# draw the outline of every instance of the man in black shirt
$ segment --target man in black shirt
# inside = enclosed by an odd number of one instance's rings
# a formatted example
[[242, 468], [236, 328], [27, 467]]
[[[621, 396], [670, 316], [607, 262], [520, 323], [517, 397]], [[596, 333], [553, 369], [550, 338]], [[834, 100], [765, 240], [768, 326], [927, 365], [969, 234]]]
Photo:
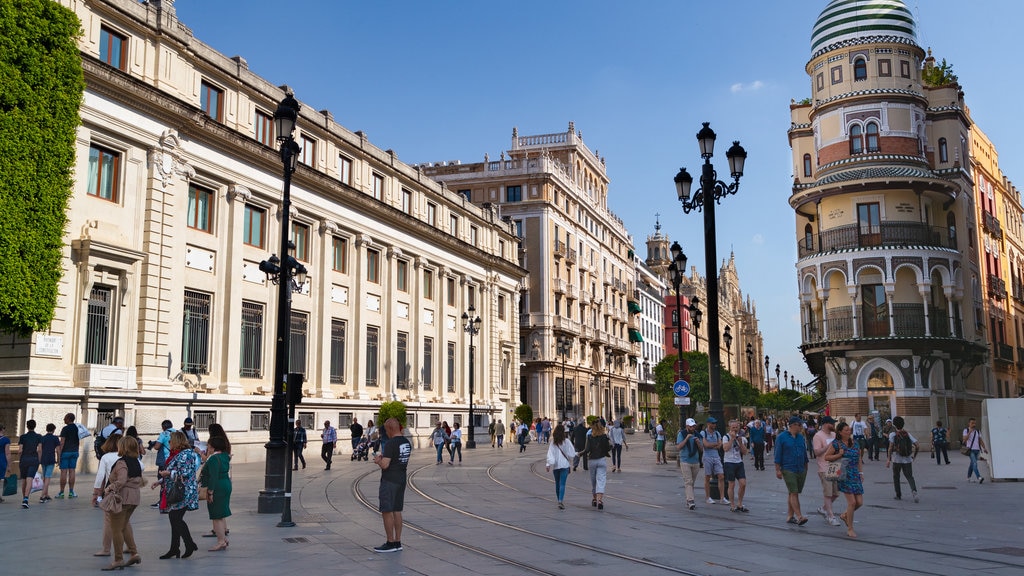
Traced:
[[351, 438], [351, 443], [354, 452], [358, 445], [363, 435], [364, 430], [362, 426], [358, 422], [356, 418], [353, 418], [353, 422], [350, 426]]
[[79, 455], [79, 449], [80, 439], [78, 427], [75, 423], [75, 414], [67, 413], [64, 418], [65, 425], [60, 431], [60, 490], [57, 498], [62, 500], [65, 496], [65, 488], [70, 489], [69, 498], [76, 498], [75, 488], [76, 472]]
[[19, 444], [21, 448], [20, 457], [20, 476], [22, 480], [23, 508], [29, 508], [28, 500], [33, 479], [39, 468], [41, 453], [42, 436], [35, 431], [36, 422], [33, 418], [25, 423], [28, 431], [19, 437]]
[[407, 476], [407, 466], [411, 453], [411, 443], [402, 435], [400, 423], [394, 418], [390, 418], [383, 424], [388, 437], [382, 448], [380, 453], [373, 458], [382, 471], [379, 490], [379, 504], [387, 539], [386, 543], [374, 548], [375, 552], [384, 553], [401, 551], [402, 515]]

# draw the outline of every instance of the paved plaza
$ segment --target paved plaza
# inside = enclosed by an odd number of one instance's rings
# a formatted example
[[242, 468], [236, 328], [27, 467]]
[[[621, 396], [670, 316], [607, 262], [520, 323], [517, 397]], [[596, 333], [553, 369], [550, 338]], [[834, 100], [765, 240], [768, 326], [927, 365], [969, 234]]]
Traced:
[[[380, 575], [523, 574], [788, 574], [825, 571], [829, 574], [1024, 574], [1024, 527], [1018, 509], [1024, 486], [1016, 482], [966, 483], [967, 458], [955, 452], [952, 466], [937, 466], [924, 452], [914, 466], [921, 502], [914, 504], [905, 486], [903, 501], [894, 501], [891, 474], [880, 461], [865, 464], [865, 506], [857, 514], [858, 541], [847, 539], [844, 528], [828, 526], [815, 510], [821, 503], [819, 484], [809, 479], [802, 498], [804, 512], [811, 520], [804, 528], [785, 524], [785, 491], [771, 470], [758, 473], [748, 461], [747, 514], [730, 513], [728, 506], [703, 504], [703, 487], [698, 488], [698, 509], [691, 512], [682, 507], [682, 481], [674, 462], [656, 467], [649, 441], [637, 434], [624, 457], [624, 472], [609, 475], [604, 511], [590, 507], [589, 479], [582, 469], [570, 475], [564, 511], [557, 510], [551, 476], [543, 471], [546, 446], [531, 444], [521, 456], [516, 445], [494, 450], [485, 440], [476, 450], [465, 450], [462, 466], [434, 465], [433, 450], [416, 450], [411, 461], [401, 553], [375, 554], [371, 549], [385, 541], [379, 515], [363, 502], [375, 505], [379, 473], [373, 463], [349, 461], [347, 454], [337, 457], [331, 471], [324, 471], [315, 456], [294, 478], [293, 528], [276, 528], [279, 517], [255, 513], [264, 471], [262, 463], [235, 466], [230, 545], [226, 552], [206, 552], [215, 539], [197, 537], [211, 527], [204, 507], [185, 516], [202, 548], [189, 560], [158, 560], [170, 545], [168, 519], [147, 505], [138, 510], [132, 520], [144, 563], [127, 569], [136, 574], [336, 574]], [[92, 475], [79, 477], [80, 498], [39, 504], [36, 493], [28, 510], [19, 507], [20, 497], [8, 497], [0, 507], [0, 530], [4, 539], [3, 574], [92, 574], [111, 560], [91, 556], [100, 547], [101, 511], [90, 506]], [[144, 490], [143, 502], [153, 502], [156, 496]]]

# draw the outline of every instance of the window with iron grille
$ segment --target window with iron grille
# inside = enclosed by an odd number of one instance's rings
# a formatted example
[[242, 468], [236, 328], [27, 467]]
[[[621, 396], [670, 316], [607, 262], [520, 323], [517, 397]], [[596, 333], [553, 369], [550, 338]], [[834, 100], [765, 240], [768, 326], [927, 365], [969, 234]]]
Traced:
[[347, 428], [352, 424], [353, 416], [353, 412], [339, 412], [338, 418], [338, 422], [337, 427], [342, 429]]
[[378, 355], [379, 333], [379, 327], [373, 326], [367, 326], [366, 337], [366, 378], [365, 385], [371, 387], [378, 387]]
[[441, 421], [439, 413], [430, 413], [429, 418], [430, 426], [433, 428]]
[[[417, 413], [407, 413], [406, 418], [406, 428], [417, 428]], [[379, 416], [378, 419], [379, 421]]]
[[110, 424], [111, 424], [116, 415], [116, 409], [109, 409], [101, 408], [97, 410], [97, 426], [96, 430], [97, 434], [104, 428]]
[[94, 285], [90, 293], [87, 310], [87, 314], [85, 348], [84, 363], [89, 364], [110, 364], [109, 354], [111, 339], [110, 329], [111, 323], [111, 311], [112, 289], [106, 286]]
[[344, 384], [345, 380], [346, 324], [346, 320], [332, 319], [331, 327], [330, 364], [330, 380], [331, 384]]
[[307, 343], [308, 335], [308, 314], [301, 312], [291, 311], [291, 317], [289, 335], [289, 373], [299, 373], [305, 376], [306, 372]]
[[217, 412], [210, 410], [195, 410], [193, 412], [194, 426], [196, 430], [208, 430], [210, 425], [217, 421]]
[[264, 311], [264, 305], [259, 303], [243, 301], [241, 309], [242, 316], [241, 323], [241, 343], [240, 378], [262, 378], [262, 358]]
[[424, 337], [423, 361], [422, 374], [422, 378], [424, 389], [432, 389], [432, 370], [433, 344], [434, 340], [430, 337]]
[[455, 392], [455, 342], [447, 342], [447, 392]]
[[211, 309], [211, 295], [191, 290], [185, 290], [184, 299], [181, 356], [181, 371], [190, 374], [208, 374], [209, 340]]
[[302, 424], [303, 427], [307, 429], [314, 429], [315, 425], [315, 412], [299, 412], [296, 417], [296, 421]]
[[397, 356], [396, 360], [397, 380], [397, 387], [400, 389], [409, 389], [408, 340], [408, 333], [399, 331], [397, 334]]
[[250, 431], [269, 430], [270, 413], [265, 411], [259, 412], [255, 411], [250, 413]]
[[454, 427], [455, 424], [459, 424], [461, 428], [462, 422], [462, 414], [457, 413], [452, 415], [452, 426]]

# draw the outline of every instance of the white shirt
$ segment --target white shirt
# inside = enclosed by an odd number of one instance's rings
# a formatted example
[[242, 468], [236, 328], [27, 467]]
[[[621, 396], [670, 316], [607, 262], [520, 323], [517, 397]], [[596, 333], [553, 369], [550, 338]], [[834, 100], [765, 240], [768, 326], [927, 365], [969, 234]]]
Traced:
[[453, 430], [450, 436], [451, 443], [461, 443], [461, 437], [462, 433], [461, 429], [453, 429]]
[[94, 488], [99, 489], [104, 489], [107, 479], [114, 464], [120, 457], [118, 453], [115, 451], [106, 453], [102, 456], [99, 462], [94, 484]]
[[726, 463], [743, 463], [740, 447], [740, 445], [746, 447], [746, 438], [739, 436], [734, 446], [730, 434], [723, 435], [724, 461]]
[[866, 423], [859, 421], [855, 421], [851, 424], [852, 434], [854, 436], [865, 436]]
[[[895, 440], [897, 431], [889, 433], [889, 439], [891, 455], [891, 459], [893, 463], [904, 464], [913, 463], [913, 456], [902, 456], [895, 451]], [[917, 444], [917, 439], [908, 432], [908, 435], [912, 444]]]
[[966, 427], [963, 432], [962, 438], [964, 438], [964, 445], [971, 450], [981, 450], [980, 439], [980, 433], [976, 428], [972, 431]]

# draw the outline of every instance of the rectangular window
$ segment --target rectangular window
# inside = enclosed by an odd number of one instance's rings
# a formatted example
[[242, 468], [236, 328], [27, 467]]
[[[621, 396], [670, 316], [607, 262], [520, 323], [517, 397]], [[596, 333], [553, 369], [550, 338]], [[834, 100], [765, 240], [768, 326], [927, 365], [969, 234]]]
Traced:
[[458, 236], [458, 217], [455, 215], [450, 215], [450, 234], [454, 236]]
[[332, 267], [335, 272], [347, 273], [347, 239], [339, 237], [332, 237]]
[[194, 424], [194, 429], [201, 431], [209, 430], [210, 425], [217, 422], [217, 412], [212, 410], [193, 410]]
[[447, 391], [451, 393], [455, 392], [455, 342], [448, 342], [447, 345]]
[[384, 186], [384, 177], [374, 172], [372, 182], [372, 194], [374, 198], [381, 201], [383, 200]]
[[212, 191], [189, 184], [189, 191], [188, 202], [187, 227], [206, 232], [211, 232], [211, 216], [210, 212], [213, 204], [213, 195]]
[[456, 306], [456, 284], [454, 278], [448, 277], [446, 280], [446, 288], [447, 304], [450, 306]]
[[518, 219], [514, 221], [516, 232], [516, 236], [519, 238], [524, 238], [524, 227], [523, 220]]
[[378, 363], [379, 327], [375, 326], [367, 326], [366, 333], [366, 378], [365, 385], [369, 387], [378, 387]]
[[432, 367], [433, 345], [433, 338], [429, 337], [424, 337], [423, 361], [422, 370], [422, 376], [424, 389], [432, 389]]
[[398, 290], [402, 292], [408, 292], [408, 262], [399, 259], [396, 264], [396, 285]]
[[352, 169], [353, 160], [343, 155], [339, 155], [338, 162], [338, 169], [340, 180], [343, 184], [351, 185]]
[[505, 320], [505, 295], [499, 295], [497, 304], [498, 308], [498, 320]]
[[429, 300], [433, 300], [433, 270], [428, 269], [424, 269], [423, 274], [423, 297]]
[[249, 431], [262, 431], [269, 430], [270, 413], [266, 411], [254, 411], [250, 413], [250, 424]]
[[367, 280], [372, 283], [380, 283], [380, 254], [378, 250], [368, 249], [366, 258], [367, 266]]
[[262, 378], [262, 355], [264, 315], [264, 304], [244, 301], [242, 302], [240, 378]]
[[105, 26], [101, 26], [100, 31], [100, 59], [107, 64], [121, 70], [126, 70], [127, 53], [126, 49], [127, 37], [110, 29]]
[[316, 151], [317, 140], [304, 135], [301, 135], [301, 149], [299, 161], [303, 164], [311, 167], [315, 167]]
[[506, 202], [522, 202], [522, 186], [506, 186]]
[[273, 119], [271, 115], [256, 108], [254, 122], [254, 132], [256, 140], [266, 146], [274, 146]]
[[879, 59], [878, 62], [878, 75], [881, 77], [891, 77], [892, 73], [891, 60], [887, 59]]
[[304, 262], [309, 262], [309, 243], [310, 227], [307, 225], [293, 222], [291, 226], [291, 241], [295, 244], [292, 255], [298, 260]]
[[344, 429], [349, 427], [352, 423], [353, 419], [353, 412], [339, 412], [338, 419], [337, 427], [340, 429]]
[[402, 189], [402, 204], [401, 208], [404, 213], [408, 214], [412, 214], [412, 192], [406, 189]]
[[477, 246], [478, 236], [478, 228], [475, 226], [470, 226], [470, 243], [473, 247]]
[[476, 288], [471, 285], [467, 287], [467, 303], [469, 308], [475, 308], [476, 300]]
[[304, 428], [308, 430], [312, 430], [315, 429], [315, 412], [299, 412], [296, 417], [296, 421], [301, 423]]
[[84, 364], [100, 364], [105, 365], [111, 363], [108, 355], [111, 341], [111, 331], [112, 289], [104, 286], [94, 285], [91, 290], [87, 308], [87, 315]]
[[201, 109], [212, 119], [218, 121], [223, 121], [223, 90], [203, 80], [201, 83]]
[[506, 256], [505, 249], [505, 243], [503, 240], [499, 240], [498, 243], [498, 254], [503, 260]]
[[118, 192], [120, 153], [116, 152], [91, 144], [90, 149], [87, 195], [95, 196], [115, 203], [119, 201]]
[[244, 215], [243, 230], [243, 243], [257, 248], [263, 248], [264, 242], [264, 225], [266, 214], [265, 210], [246, 203]]
[[469, 189], [461, 189], [463, 190], [458, 190], [458, 194], [465, 198], [466, 201], [471, 202], [472, 202], [472, 197], [471, 190]]
[[435, 204], [427, 202], [427, 221], [429, 225], [433, 226], [437, 225], [436, 219], [437, 211], [437, 207]]
[[307, 340], [308, 342], [308, 314], [301, 312], [292, 311], [289, 326], [289, 364], [288, 369], [290, 373], [298, 373], [306, 376]]
[[408, 333], [400, 331], [397, 333], [396, 352], [396, 363], [397, 389], [409, 389], [409, 383], [408, 343]]
[[184, 296], [183, 320], [181, 355], [181, 371], [190, 374], [209, 374], [209, 368], [208, 364], [211, 310], [211, 295], [185, 289]]
[[901, 77], [909, 79], [911, 77], [910, 70], [911, 69], [909, 61], [901, 60], [900, 63]]
[[330, 359], [330, 380], [331, 384], [345, 384], [345, 378], [346, 338], [346, 321], [339, 319], [332, 319], [331, 328]]

